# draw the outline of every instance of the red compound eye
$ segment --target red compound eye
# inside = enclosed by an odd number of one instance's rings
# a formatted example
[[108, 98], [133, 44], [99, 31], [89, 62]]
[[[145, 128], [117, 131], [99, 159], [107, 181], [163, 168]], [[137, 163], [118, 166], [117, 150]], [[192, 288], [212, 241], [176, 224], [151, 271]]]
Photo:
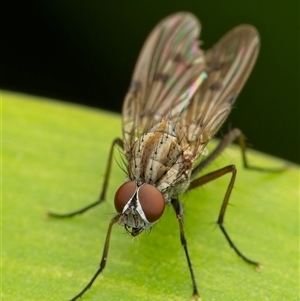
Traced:
[[163, 196], [160, 191], [153, 186], [149, 184], [144, 184], [139, 190], [138, 194], [140, 203], [146, 217], [149, 222], [154, 222], [158, 220], [160, 218], [164, 211], [165, 205], [165, 201]]
[[[139, 201], [146, 217], [149, 222], [155, 222], [160, 218], [164, 211], [165, 205], [165, 201], [160, 191], [153, 186], [149, 184], [145, 184], [140, 187], [138, 194]], [[120, 186], [115, 195], [114, 202], [115, 208], [118, 213], [122, 212], [125, 206], [134, 194], [137, 188], [135, 181], [125, 182], [122, 186]]]
[[135, 182], [133, 181], [132, 181], [124, 183], [122, 186], [120, 186], [115, 195], [114, 202], [115, 208], [118, 213], [120, 213], [123, 211], [124, 207], [130, 199], [131, 199], [135, 192], [137, 187]]

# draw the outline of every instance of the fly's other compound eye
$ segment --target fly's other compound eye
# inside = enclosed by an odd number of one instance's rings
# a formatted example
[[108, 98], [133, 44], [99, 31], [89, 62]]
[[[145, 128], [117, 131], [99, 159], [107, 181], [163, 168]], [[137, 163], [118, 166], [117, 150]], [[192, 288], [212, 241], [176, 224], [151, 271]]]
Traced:
[[148, 221], [152, 223], [156, 221], [160, 218], [164, 211], [165, 205], [165, 201], [163, 196], [159, 190], [153, 186], [149, 184], [144, 184], [144, 185], [140, 187], [138, 194], [140, 203], [146, 217]]
[[[160, 191], [153, 186], [149, 184], [143, 184], [138, 190], [138, 200], [146, 217], [148, 221], [152, 223], [156, 221], [160, 218], [164, 211], [165, 205], [165, 201], [163, 196]], [[130, 181], [123, 184], [116, 192], [114, 202], [117, 212], [121, 213], [128, 202], [133, 196], [137, 189], [136, 183], [134, 181]]]
[[123, 210], [125, 206], [132, 197], [136, 191], [137, 187], [135, 182], [133, 181], [129, 181], [131, 182], [127, 182], [120, 186], [115, 195], [114, 202], [115, 208], [118, 213], [121, 213]]

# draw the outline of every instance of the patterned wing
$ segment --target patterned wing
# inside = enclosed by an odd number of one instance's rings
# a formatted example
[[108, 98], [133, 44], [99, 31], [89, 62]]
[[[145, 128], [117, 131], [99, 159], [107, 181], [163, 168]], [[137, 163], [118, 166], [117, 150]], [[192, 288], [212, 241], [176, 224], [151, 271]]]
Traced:
[[135, 140], [150, 129], [154, 124], [166, 117], [169, 119], [177, 118], [184, 108], [188, 106], [191, 99], [205, 77], [204, 67], [204, 57], [198, 45], [198, 38], [200, 31], [200, 25], [196, 17], [189, 13], [179, 13], [170, 16], [159, 23], [150, 34], [143, 47], [137, 62], [134, 72], [129, 90], [125, 98], [123, 106], [123, 128], [124, 144], [125, 150], [128, 150]]
[[201, 85], [191, 101], [189, 106], [184, 113], [186, 115], [181, 120], [181, 124], [186, 128], [188, 140], [195, 158], [202, 152], [206, 145], [225, 120], [231, 109], [237, 97], [245, 83], [255, 63], [259, 50], [260, 41], [258, 33], [255, 28], [249, 25], [240, 25], [229, 32], [210, 50], [206, 53], [205, 58], [207, 69], [207, 77], [204, 83]]

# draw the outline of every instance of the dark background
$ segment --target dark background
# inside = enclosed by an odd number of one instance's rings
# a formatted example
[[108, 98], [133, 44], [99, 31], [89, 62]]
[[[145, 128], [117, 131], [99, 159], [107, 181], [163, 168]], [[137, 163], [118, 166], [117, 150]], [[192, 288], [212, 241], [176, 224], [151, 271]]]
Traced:
[[204, 49], [208, 48], [232, 27], [242, 23], [249, 23], [256, 26], [261, 36], [261, 51], [255, 68], [226, 124], [223, 128], [223, 134], [231, 127], [240, 127], [248, 138], [248, 142], [256, 149], [300, 163], [299, 136], [300, 111], [299, 86], [299, 0], [277, 1], [208, 0], [144, 1], [133, 0], [115, 1], [73, 1], [61, 0], [43, 1], [13, 1], [2, 6], [1, 87], [8, 90], [23, 92], [120, 112], [123, 99], [128, 87], [136, 60], [142, 45], [152, 28], [165, 16], [178, 11], [191, 11], [200, 19], [203, 27], [201, 38]]

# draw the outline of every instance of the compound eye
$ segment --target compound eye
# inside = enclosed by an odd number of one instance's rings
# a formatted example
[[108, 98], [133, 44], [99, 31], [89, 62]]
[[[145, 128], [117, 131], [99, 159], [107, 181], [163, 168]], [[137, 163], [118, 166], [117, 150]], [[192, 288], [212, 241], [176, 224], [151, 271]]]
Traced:
[[139, 195], [139, 200], [144, 213], [148, 221], [152, 223], [156, 221], [160, 218], [164, 211], [165, 205], [165, 201], [163, 196], [160, 191], [153, 186], [149, 184], [144, 184], [139, 190], [138, 197]]
[[114, 202], [115, 208], [118, 213], [121, 213], [123, 210], [125, 206], [132, 197], [134, 194], [137, 188], [136, 183], [133, 181], [129, 181], [131, 182], [127, 182], [120, 186], [115, 195]]

